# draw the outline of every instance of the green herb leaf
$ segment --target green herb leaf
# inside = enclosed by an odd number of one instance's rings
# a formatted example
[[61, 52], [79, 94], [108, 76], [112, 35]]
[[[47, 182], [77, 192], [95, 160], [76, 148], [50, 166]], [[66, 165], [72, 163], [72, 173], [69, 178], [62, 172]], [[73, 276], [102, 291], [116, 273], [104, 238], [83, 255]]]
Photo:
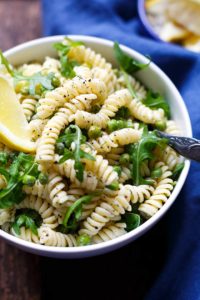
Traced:
[[34, 74], [31, 76], [25, 76], [16, 72], [15, 71], [14, 78], [15, 86], [18, 82], [23, 81], [27, 81], [29, 84], [29, 93], [30, 95], [34, 95], [37, 94], [36, 91], [37, 87], [39, 86], [43, 88], [43, 90], [53, 90], [54, 88], [54, 86], [52, 84], [52, 79], [54, 78], [54, 74], [55, 73], [51, 72], [47, 75], [42, 75], [41, 71]]
[[147, 64], [143, 64], [137, 61], [128, 55], [124, 53], [117, 42], [115, 42], [114, 45], [114, 54], [118, 63], [119, 63], [120, 68], [121, 68], [127, 73], [131, 75], [132, 75], [136, 72], [141, 70], [149, 66], [151, 59]]
[[168, 104], [163, 97], [158, 93], [154, 93], [153, 91], [149, 90], [145, 99], [142, 101], [143, 103], [144, 104], [152, 109], [156, 109], [161, 108], [163, 109], [167, 118], [171, 117], [170, 116], [170, 109]]
[[0, 64], [3, 64], [6, 68], [9, 73], [13, 76], [14, 73], [11, 66], [8, 61], [3, 54], [1, 50], [0, 51]]
[[71, 48], [71, 47], [75, 47], [79, 46], [84, 45], [84, 43], [80, 41], [76, 41], [69, 39], [71, 38], [65, 37], [63, 42], [55, 43], [54, 43], [53, 47], [59, 52], [59, 56], [67, 55]]
[[90, 202], [95, 196], [99, 195], [99, 193], [94, 193], [92, 194], [83, 196], [74, 202], [67, 210], [64, 218], [63, 225], [66, 229], [73, 230], [75, 229], [73, 228], [77, 228], [78, 223], [82, 213], [82, 208], [83, 204], [86, 204]]
[[141, 163], [146, 160], [152, 160], [154, 157], [153, 151], [156, 146], [164, 147], [162, 146], [167, 144], [167, 140], [165, 139], [160, 138], [154, 133], [156, 132], [148, 132], [147, 128], [143, 130], [143, 134], [141, 138], [138, 143], [134, 144], [131, 155], [132, 167], [132, 177], [134, 184], [138, 185], [143, 184], [149, 184], [142, 176], [140, 170]]
[[82, 211], [82, 205], [85, 204], [89, 203], [95, 196], [94, 194], [90, 194], [92, 195], [87, 195], [80, 198], [73, 203], [67, 210], [66, 214], [64, 218], [63, 225], [66, 226], [68, 225], [68, 222], [73, 213], [75, 213], [77, 212], [78, 210], [78, 214], [77, 215], [75, 214], [75, 217], [76, 221], [78, 221], [78, 219], [76, 217], [79, 216], [80, 216], [80, 208]]
[[131, 231], [136, 228], [140, 226], [141, 222], [141, 220], [140, 215], [136, 214], [131, 212], [132, 213], [125, 213], [124, 217], [123, 215], [123, 220], [125, 221], [126, 225], [126, 230], [127, 232]]
[[181, 172], [182, 172], [183, 169], [185, 164], [184, 163], [183, 161], [182, 163], [178, 163], [175, 168], [171, 177], [172, 179], [172, 180], [176, 181], [179, 177]]
[[32, 209], [21, 209], [16, 212], [15, 220], [12, 226], [15, 232], [19, 235], [20, 233], [20, 228], [23, 226], [25, 226], [25, 228], [29, 228], [33, 233], [33, 234], [38, 235], [38, 233], [37, 228], [41, 226], [42, 222], [42, 218], [38, 212]]
[[2, 165], [6, 165], [8, 162], [9, 157], [8, 153], [4, 152], [0, 152], [0, 164]]
[[62, 75], [67, 78], [70, 78], [71, 79], [76, 76], [76, 74], [74, 70], [74, 67], [78, 65], [79, 65], [77, 61], [73, 60], [69, 60], [67, 56], [61, 56], [60, 60], [61, 66], [61, 70], [60, 70]]
[[66, 149], [63, 156], [62, 157], [59, 162], [60, 163], [64, 162], [66, 159], [73, 158], [75, 161], [74, 167], [76, 172], [76, 176], [79, 181], [83, 181], [84, 165], [81, 161], [81, 158], [83, 158], [91, 160], [95, 160], [95, 158], [91, 155], [80, 149], [81, 143], [83, 143], [86, 141], [86, 137], [82, 135], [82, 133], [79, 127], [75, 125], [70, 125], [65, 131], [65, 133], [58, 138], [57, 143], [63, 143], [68, 147], [66, 148], [70, 148], [72, 143], [73, 143], [73, 151], [69, 150]]
[[54, 44], [54, 48], [57, 50], [60, 57], [61, 69], [61, 73], [64, 77], [68, 78], [72, 78], [76, 76], [76, 74], [74, 71], [74, 67], [80, 64], [75, 60], [69, 60], [67, 55], [70, 50], [72, 47], [76, 47], [82, 45], [83, 45], [83, 43], [79, 41], [74, 41], [66, 37], [62, 43], [56, 43]]
[[132, 97], [137, 99], [137, 94], [134, 89], [129, 79], [129, 78], [128, 74], [132, 75], [136, 72], [141, 70], [149, 66], [149, 65], [151, 61], [149, 58], [149, 62], [146, 64], [144, 64], [140, 63], [128, 55], [124, 53], [117, 42], [115, 42], [114, 45], [114, 54], [124, 78], [124, 80], [129, 91], [132, 96]]
[[37, 176], [39, 175], [38, 166], [34, 161], [34, 157], [30, 155], [22, 153], [19, 153], [19, 155], [14, 157], [14, 159], [10, 166], [8, 170], [1, 168], [0, 171], [5, 177], [7, 181], [7, 186], [0, 191], [0, 208], [5, 208], [12, 207], [14, 204], [19, 203], [24, 199], [25, 195], [22, 190], [23, 185], [22, 182], [24, 176], [27, 175]]
[[73, 152], [65, 148], [64, 151], [64, 153], [62, 157], [60, 158], [59, 163], [60, 164], [66, 161], [66, 160], [74, 158], [74, 156]]
[[96, 160], [95, 157], [88, 153], [87, 153], [84, 151], [80, 149], [80, 157], [83, 158], [94, 161]]

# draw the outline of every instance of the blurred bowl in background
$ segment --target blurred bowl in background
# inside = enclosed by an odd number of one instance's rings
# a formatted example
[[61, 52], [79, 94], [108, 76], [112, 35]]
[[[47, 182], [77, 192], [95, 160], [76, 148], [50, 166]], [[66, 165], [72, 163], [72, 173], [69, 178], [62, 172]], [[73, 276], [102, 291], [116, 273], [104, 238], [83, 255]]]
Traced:
[[155, 31], [153, 27], [149, 21], [148, 17], [146, 12], [145, 3], [146, 0], [138, 0], [138, 2], [137, 4], [139, 17], [142, 24], [147, 33], [156, 40], [161, 42], [165, 42], [162, 40], [161, 40], [157, 33]]

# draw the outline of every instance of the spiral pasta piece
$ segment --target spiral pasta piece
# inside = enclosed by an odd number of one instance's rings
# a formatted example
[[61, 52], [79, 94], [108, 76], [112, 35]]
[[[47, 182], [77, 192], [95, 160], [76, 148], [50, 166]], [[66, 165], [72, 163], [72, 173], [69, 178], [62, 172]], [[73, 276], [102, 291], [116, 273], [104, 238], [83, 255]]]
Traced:
[[39, 119], [33, 119], [35, 120], [31, 120], [30, 124], [29, 122], [29, 126], [31, 133], [32, 139], [35, 141], [37, 141], [40, 137], [44, 128], [47, 123], [48, 119], [43, 120]]
[[106, 128], [109, 118], [114, 117], [119, 108], [123, 106], [127, 106], [131, 100], [132, 98], [129, 91], [127, 89], [123, 89], [123, 90], [116, 91], [116, 92], [112, 94], [105, 100], [103, 105], [99, 112], [96, 114], [94, 114], [82, 111], [78, 111], [75, 115], [75, 123], [81, 128], [87, 128], [87, 130], [90, 126], [94, 125], [98, 126], [102, 128]]
[[21, 204], [16, 205], [16, 209], [27, 208], [33, 209], [37, 211], [41, 216], [43, 220], [43, 224], [51, 228], [56, 228], [58, 224], [58, 221], [54, 213], [54, 209], [46, 200], [39, 197], [33, 196], [35, 195], [31, 195], [27, 197], [20, 203]]
[[68, 195], [66, 189], [65, 182], [64, 184], [63, 179], [58, 173], [54, 172], [49, 175], [49, 181], [47, 185], [48, 186], [49, 198], [51, 203], [54, 207], [58, 207], [64, 204], [68, 201], [72, 201], [76, 199], [71, 195]]
[[57, 232], [46, 226], [41, 226], [38, 231], [39, 235], [39, 240], [40, 244], [48, 246], [65, 247], [72, 247], [77, 246], [76, 240], [75, 236], [74, 236], [70, 234], [65, 234], [58, 232]]
[[38, 63], [33, 63], [29, 64], [24, 64], [18, 69], [22, 74], [24, 76], [31, 76], [35, 74], [36, 73], [40, 72], [42, 69], [42, 65]]
[[176, 124], [173, 120], [168, 120], [166, 123], [166, 128], [165, 132], [169, 134], [175, 135], [179, 136], [182, 135], [180, 130]]
[[154, 124], [159, 121], [164, 120], [164, 113], [163, 109], [160, 108], [156, 110], [153, 110], [143, 104], [135, 99], [131, 99], [133, 100], [128, 104], [127, 108], [128, 107], [132, 116], [145, 123], [150, 124]]
[[[136, 96], [138, 100], [142, 100], [145, 99], [146, 95], [147, 95], [147, 91], [145, 87], [137, 80], [132, 76], [130, 75], [128, 75], [128, 78], [131, 85], [133, 89], [136, 94]], [[126, 83], [123, 75], [121, 75], [117, 80], [117, 89], [121, 89], [126, 88], [127, 84]]]
[[155, 149], [155, 153], [157, 160], [160, 160], [164, 162], [169, 168], [169, 170], [173, 170], [177, 164], [181, 162], [182, 159], [181, 158], [171, 147], [167, 146], [166, 147], [164, 150], [159, 148], [157, 148]]
[[99, 181], [106, 185], [109, 185], [114, 181], [118, 180], [118, 174], [114, 171], [112, 166], [109, 166], [108, 161], [101, 156], [102, 155], [98, 155], [95, 157], [95, 161], [87, 160], [83, 160], [85, 164], [86, 170], [90, 171], [94, 174], [95, 174]]
[[29, 121], [30, 121], [32, 117], [35, 112], [36, 108], [37, 100], [32, 98], [26, 98], [22, 100], [22, 105], [21, 103], [23, 110], [23, 111], [28, 122]]
[[28, 185], [23, 186], [23, 191], [28, 195], [32, 195], [37, 196], [43, 199], [45, 199], [49, 201], [49, 195], [48, 186], [47, 184], [43, 185], [38, 181], [40, 180], [36, 180], [35, 184], [31, 187], [27, 186]]
[[126, 167], [122, 167], [122, 169], [121, 173], [119, 177], [119, 182], [122, 183], [123, 183], [128, 180], [131, 179], [131, 173], [130, 169]]
[[[83, 45], [79, 45], [81, 46], [72, 47], [68, 53], [68, 58], [70, 59], [74, 59], [81, 64], [85, 63], [86, 64], [89, 66], [102, 68], [106, 70], [108, 72], [113, 72], [112, 67], [112, 65], [106, 61], [107, 60], [100, 55], [102, 54], [97, 53], [91, 49]], [[66, 43], [67, 45], [67, 42], [64, 42], [64, 44]]]
[[97, 244], [99, 243], [108, 241], [116, 238], [125, 234], [126, 232], [125, 227], [126, 229], [126, 224], [124, 223], [113, 223], [107, 226], [106, 226], [102, 229], [96, 235], [92, 237], [92, 243]]
[[171, 170], [170, 172], [168, 166], [164, 165], [165, 164], [161, 162], [156, 164], [156, 167], [161, 167], [162, 171], [162, 173], [161, 177], [157, 180], [157, 185], [152, 195], [143, 203], [139, 206], [139, 210], [142, 215], [143, 216], [147, 219], [154, 215], [163, 205], [167, 200], [170, 196], [173, 189], [173, 179], [169, 178], [172, 174]]
[[64, 162], [65, 163], [59, 164], [54, 164], [54, 169], [60, 174], [70, 179], [71, 182], [76, 184], [77, 187], [81, 187], [91, 191], [93, 191], [96, 189], [98, 181], [96, 176], [91, 173], [93, 172], [88, 172], [84, 171], [83, 176], [83, 180], [81, 183], [76, 177], [76, 172], [74, 166], [75, 162], [73, 161], [75, 160], [69, 159]]
[[0, 209], [0, 225], [3, 225], [4, 223], [13, 221], [15, 213], [15, 209], [13, 208], [8, 208], [6, 209]]
[[69, 100], [74, 98], [81, 94], [95, 94], [100, 102], [105, 99], [107, 94], [105, 84], [101, 81], [97, 79], [83, 79], [79, 77], [76, 77], [71, 80], [66, 81], [62, 86], [57, 88], [52, 91], [50, 91], [45, 94], [45, 98], [39, 99], [39, 105], [37, 108], [37, 118], [41, 119], [45, 119], [51, 116], [56, 110], [64, 105], [64, 103], [69, 101]]
[[95, 67], [91, 69], [91, 71], [93, 78], [97, 78], [101, 80], [105, 83], [109, 95], [113, 93], [115, 91], [117, 84], [117, 78], [114, 72], [109, 72], [105, 69], [99, 67]]
[[90, 143], [97, 152], [100, 153], [110, 152], [112, 148], [115, 148], [119, 146], [123, 146], [128, 144], [137, 142], [140, 138], [141, 136], [141, 132], [131, 128], [125, 128], [113, 132], [109, 135], [105, 134], [101, 137], [95, 140], [91, 140]]
[[105, 153], [104, 156], [105, 159], [107, 159], [110, 165], [117, 165], [119, 162], [120, 157], [123, 152], [124, 154], [124, 148], [122, 147], [118, 147], [116, 148], [112, 148], [110, 152], [109, 153]]
[[55, 147], [56, 141], [60, 133], [60, 131], [68, 125], [70, 116], [74, 114], [78, 110], [88, 110], [90, 107], [92, 101], [96, 99], [96, 95], [92, 94], [84, 94], [72, 99], [69, 103], [65, 103], [63, 107], [59, 109], [57, 113], [49, 120], [44, 128], [38, 147], [37, 146], [36, 160], [41, 163], [45, 163], [52, 164], [55, 158]]
[[61, 66], [60, 61], [58, 59], [52, 58], [47, 56], [46, 58], [45, 56], [45, 60], [42, 66], [42, 71], [47, 71], [47, 73], [50, 73], [51, 72], [57, 75], [60, 75], [60, 71], [59, 71]]
[[34, 234], [31, 230], [32, 229], [26, 228], [23, 226], [20, 228], [20, 233], [19, 235], [15, 232], [13, 228], [10, 229], [10, 233], [15, 236], [21, 239], [29, 242], [33, 242], [37, 244], [39, 244], [39, 240], [38, 236]]

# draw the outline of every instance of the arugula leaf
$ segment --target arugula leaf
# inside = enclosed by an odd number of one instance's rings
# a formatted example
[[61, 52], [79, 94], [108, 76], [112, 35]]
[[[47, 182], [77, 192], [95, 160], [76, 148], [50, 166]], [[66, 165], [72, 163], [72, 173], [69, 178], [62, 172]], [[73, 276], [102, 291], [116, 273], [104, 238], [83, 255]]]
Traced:
[[8, 172], [6, 169], [0, 168], [0, 173], [4, 175], [7, 181], [7, 186], [0, 191], [0, 208], [7, 208], [12, 207], [15, 203], [19, 203], [24, 199], [25, 195], [22, 190], [23, 185], [22, 182], [24, 176], [27, 175], [31, 175], [36, 177], [39, 175], [38, 166], [34, 161], [34, 157], [30, 155], [22, 153], [19, 153], [19, 155], [15, 157], [11, 165], [10, 166]]
[[183, 169], [185, 164], [184, 163], [183, 161], [182, 163], [178, 163], [175, 168], [171, 177], [173, 181], [176, 181], [180, 175], [180, 173], [181, 173]]
[[69, 60], [67, 55], [70, 50], [72, 47], [76, 47], [81, 45], [85, 45], [82, 42], [78, 41], [74, 41], [66, 37], [62, 43], [56, 43], [53, 45], [56, 50], [57, 50], [60, 57], [61, 69], [61, 73], [64, 77], [68, 78], [72, 78], [76, 76], [76, 74], [74, 71], [74, 67], [80, 64], [75, 60]]
[[141, 70], [149, 66], [151, 60], [146, 64], [144, 64], [140, 63], [131, 57], [124, 53], [117, 42], [115, 42], [114, 45], [114, 54], [119, 65], [119, 66], [124, 78], [124, 80], [129, 91], [132, 96], [132, 97], [137, 99], [137, 94], [132, 85], [129, 79], [129, 78], [128, 74], [132, 75], [136, 72]]
[[80, 148], [82, 141], [86, 142], [84, 141], [87, 139], [83, 136], [81, 131], [79, 127], [75, 125], [71, 125], [65, 130], [65, 134], [59, 138], [58, 138], [57, 142], [63, 142], [69, 147], [71, 147], [72, 142], [74, 150], [73, 151], [66, 149], [64, 150], [64, 154], [59, 161], [59, 163], [63, 163], [66, 159], [72, 158], [75, 160], [74, 169], [75, 167], [76, 175], [77, 179], [81, 182], [83, 181], [84, 165], [81, 161], [81, 158], [83, 158], [91, 160], [95, 160], [95, 158], [81, 149]]
[[92, 194], [83, 196], [74, 202], [67, 210], [64, 218], [63, 225], [66, 229], [69, 229], [74, 230], [77, 226], [79, 224], [77, 224], [81, 216], [82, 212], [82, 208], [83, 204], [85, 204], [90, 203], [93, 198], [98, 195], [100, 194], [98, 193], [94, 193]]
[[137, 61], [128, 55], [124, 53], [117, 42], [115, 42], [114, 45], [114, 54], [118, 63], [119, 63], [120, 68], [121, 68], [126, 72], [131, 75], [132, 75], [136, 72], [141, 70], [149, 66], [149, 65], [151, 61], [149, 58], [149, 62], [147, 64], [143, 64]]
[[168, 104], [165, 100], [163, 96], [162, 96], [158, 93], [154, 93], [153, 91], [149, 90], [148, 90], [146, 98], [142, 101], [145, 105], [153, 109], [155, 109], [162, 108], [164, 111], [167, 118], [171, 117], [170, 116], [170, 109]]
[[32, 209], [24, 208], [26, 209], [19, 209], [16, 213], [15, 219], [12, 225], [12, 227], [16, 233], [17, 234], [19, 235], [20, 233], [20, 228], [23, 226], [27, 227], [25, 228], [30, 228], [30, 230], [34, 233], [32, 234], [38, 235], [38, 233], [37, 228], [41, 226], [42, 222], [42, 218], [38, 212]]
[[0, 152], [0, 164], [2, 165], [6, 165], [8, 162], [9, 157], [8, 153], [4, 152]]
[[1, 50], [0, 51], [0, 64], [3, 64], [9, 73], [13, 76], [14, 71], [12, 70], [11, 66], [8, 61], [3, 54]]
[[69, 60], [67, 56], [61, 56], [60, 60], [61, 66], [61, 70], [60, 70], [62, 75], [67, 78], [70, 78], [71, 79], [76, 76], [76, 74], [74, 70], [74, 67], [78, 65], [79, 65], [77, 61], [73, 60]]
[[[65, 37], [63, 42], [54, 43], [53, 46], [59, 53], [60, 56], [68, 54], [69, 50], [70, 52], [71, 47], [75, 47], [79, 46], [84, 45], [84, 43], [80, 41], [76, 41], [69, 39], [71, 38]], [[65, 42], [66, 40], [66, 44]]]
[[64, 153], [62, 157], [60, 158], [59, 163], [60, 164], [64, 162], [69, 159], [74, 158], [74, 156], [73, 152], [65, 148], [64, 151]]
[[136, 228], [140, 226], [141, 222], [141, 218], [139, 214], [133, 213], [132, 212], [130, 213], [127, 212], [123, 217], [123, 221], [124, 220], [126, 224], [126, 228], [124, 229], [128, 232], [131, 231]]
[[152, 160], [154, 157], [153, 151], [156, 146], [158, 146], [163, 147], [167, 142], [167, 140], [162, 138], [157, 137], [156, 133], [154, 131], [152, 132], [148, 132], [147, 128], [144, 128], [142, 137], [141, 138], [138, 143], [134, 144], [131, 155], [132, 167], [132, 178], [135, 185], [145, 184], [149, 184], [150, 182], [144, 179], [143, 178], [140, 171], [140, 167], [143, 161], [148, 160]]
[[23, 81], [25, 81], [29, 83], [28, 90], [29, 88], [29, 94], [31, 95], [35, 95], [37, 86], [41, 86], [43, 89], [44, 90], [53, 90], [54, 88], [54, 86], [52, 84], [52, 80], [54, 76], [54, 74], [55, 73], [51, 72], [47, 75], [42, 75], [41, 71], [34, 74], [31, 76], [25, 76], [17, 72], [15, 72], [14, 74], [14, 78], [15, 86], [18, 82]]

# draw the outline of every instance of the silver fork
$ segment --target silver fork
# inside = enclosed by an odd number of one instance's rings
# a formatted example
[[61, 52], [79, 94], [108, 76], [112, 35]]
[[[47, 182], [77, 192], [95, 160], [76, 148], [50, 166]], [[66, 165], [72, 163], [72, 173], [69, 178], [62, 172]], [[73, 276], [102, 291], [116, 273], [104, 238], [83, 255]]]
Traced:
[[194, 138], [185, 137], [170, 135], [160, 131], [156, 130], [156, 134], [160, 137], [162, 138], [166, 138], [168, 141], [168, 145], [173, 148], [176, 152], [185, 157], [189, 159], [194, 160], [200, 162], [200, 140], [198, 140]]

